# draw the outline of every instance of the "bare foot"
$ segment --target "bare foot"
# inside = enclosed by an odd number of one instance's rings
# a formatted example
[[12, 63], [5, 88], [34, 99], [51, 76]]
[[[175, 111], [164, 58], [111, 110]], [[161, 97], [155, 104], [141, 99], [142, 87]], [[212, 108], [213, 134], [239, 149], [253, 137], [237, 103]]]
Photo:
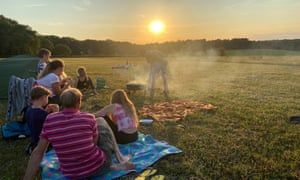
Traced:
[[131, 162], [121, 162], [123, 163], [116, 164], [112, 164], [110, 167], [111, 170], [133, 170], [134, 168], [134, 164]]
[[118, 155], [120, 156], [117, 156], [117, 160], [121, 163], [123, 163], [127, 162], [131, 159], [131, 155], [125, 155], [127, 156], [122, 155]]

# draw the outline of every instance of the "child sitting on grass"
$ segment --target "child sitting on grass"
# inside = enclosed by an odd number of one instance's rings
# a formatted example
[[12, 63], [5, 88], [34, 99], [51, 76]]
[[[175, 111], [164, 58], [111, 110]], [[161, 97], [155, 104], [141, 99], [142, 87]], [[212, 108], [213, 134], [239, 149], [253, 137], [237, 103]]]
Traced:
[[50, 61], [51, 53], [51, 51], [45, 48], [41, 48], [38, 53], [38, 56], [40, 59], [37, 66], [37, 74], [39, 77], [39, 75], [45, 68]]
[[78, 76], [77, 77], [75, 80], [74, 87], [78, 89], [84, 94], [88, 93], [90, 89], [91, 90], [92, 90], [94, 94], [98, 94], [95, 87], [93, 82], [89, 76], [87, 75], [86, 68], [81, 66], [81, 67], [78, 68], [77, 71]]
[[31, 136], [31, 142], [29, 146], [26, 150], [28, 154], [31, 154], [32, 150], [37, 146], [39, 140], [39, 136], [42, 130], [43, 125], [46, 118], [49, 113], [54, 112], [58, 112], [59, 108], [57, 104], [48, 104], [48, 98], [51, 93], [49, 90], [41, 86], [37, 86], [33, 87], [30, 94], [32, 102], [32, 105], [26, 110], [25, 117], [25, 122], [27, 123], [31, 133], [30, 138]]
[[71, 78], [67, 78], [61, 79], [61, 76], [65, 75], [64, 74], [64, 69], [65, 65], [63, 60], [56, 59], [58, 60], [54, 60], [47, 64], [46, 68], [41, 72], [39, 78], [36, 82], [36, 84], [44, 87], [48, 89], [51, 93], [49, 97], [49, 103], [58, 104], [60, 105], [59, 96], [64, 90], [69, 88], [71, 84]]
[[[111, 128], [115, 136], [116, 140], [118, 144], [125, 144], [133, 142], [137, 140], [138, 138], [138, 132], [139, 120], [137, 115], [135, 106], [131, 100], [129, 98], [126, 93], [123, 89], [117, 89], [112, 93], [110, 101], [111, 104], [106, 106], [100, 110], [95, 113], [96, 118], [97, 117], [104, 117], [107, 123]], [[111, 115], [111, 117], [108, 116]]]

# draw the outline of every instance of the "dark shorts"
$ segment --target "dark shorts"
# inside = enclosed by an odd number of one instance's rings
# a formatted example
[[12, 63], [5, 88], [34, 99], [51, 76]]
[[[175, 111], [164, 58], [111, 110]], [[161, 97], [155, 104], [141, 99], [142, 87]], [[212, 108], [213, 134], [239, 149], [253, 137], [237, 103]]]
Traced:
[[113, 138], [108, 126], [104, 126], [100, 125], [102, 126], [98, 126], [98, 130], [99, 134], [98, 144], [97, 144], [101, 150], [105, 153], [106, 159], [105, 163], [101, 167], [96, 173], [91, 176], [92, 177], [97, 177], [109, 171], [112, 163], [112, 156], [114, 152], [114, 147]]
[[137, 131], [131, 134], [125, 133], [121, 131], [118, 131], [118, 129], [117, 124], [116, 126], [108, 116], [105, 116], [103, 117], [112, 130], [114, 134], [116, 141], [119, 144], [126, 144], [136, 141], [138, 138], [138, 133]]

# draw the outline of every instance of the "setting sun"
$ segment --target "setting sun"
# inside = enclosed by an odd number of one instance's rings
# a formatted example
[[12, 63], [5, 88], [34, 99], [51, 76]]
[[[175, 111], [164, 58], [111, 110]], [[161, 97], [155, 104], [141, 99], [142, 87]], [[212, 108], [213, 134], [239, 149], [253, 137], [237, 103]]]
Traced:
[[153, 21], [152, 21], [149, 26], [149, 28], [152, 32], [157, 33], [161, 33], [164, 29], [164, 25], [161, 21], [157, 20]]

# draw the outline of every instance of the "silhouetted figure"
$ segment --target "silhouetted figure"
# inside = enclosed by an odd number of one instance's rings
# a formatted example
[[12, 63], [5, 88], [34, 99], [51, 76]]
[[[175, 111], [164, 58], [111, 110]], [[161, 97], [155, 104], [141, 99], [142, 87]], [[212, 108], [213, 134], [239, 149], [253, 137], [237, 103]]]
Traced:
[[157, 74], [161, 73], [161, 75], [163, 82], [164, 89], [163, 92], [166, 97], [167, 97], [169, 91], [168, 90], [167, 74], [168, 68], [168, 62], [164, 54], [161, 52], [157, 50], [149, 50], [145, 52], [145, 57], [147, 61], [150, 65], [149, 80], [149, 88], [151, 100], [153, 98], [154, 94], [155, 85], [155, 81]]

